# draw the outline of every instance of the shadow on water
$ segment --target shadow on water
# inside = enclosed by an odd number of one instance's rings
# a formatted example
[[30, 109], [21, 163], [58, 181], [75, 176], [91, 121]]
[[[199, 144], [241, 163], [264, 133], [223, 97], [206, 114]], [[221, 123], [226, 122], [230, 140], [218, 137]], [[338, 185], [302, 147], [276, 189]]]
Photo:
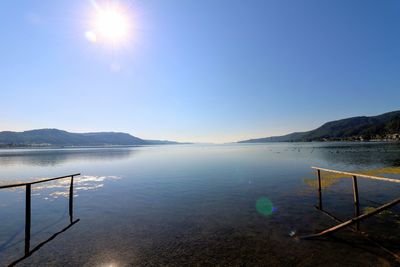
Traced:
[[[24, 241], [24, 239], [21, 239], [17, 240], [13, 243], [12, 243], [15, 239], [18, 236], [22, 233], [23, 233], [26, 227], [26, 225], [16, 231], [5, 241], [1, 244], [0, 245], [0, 253], [5, 251], [6, 250], [14, 247], [20, 244], [20, 242]], [[51, 227], [56, 225], [65, 219], [67, 215], [68, 211], [69, 210], [65, 210], [65, 211], [60, 217], [60, 218], [55, 221], [44, 226], [40, 229], [36, 231], [32, 234], [31, 235], [30, 239], [43, 232]]]
[[[40, 248], [54, 239], [60, 234], [67, 230], [75, 224], [81, 220], [79, 219], [74, 220], [74, 203], [73, 199], [74, 193], [74, 177], [81, 174], [72, 174], [70, 175], [53, 178], [44, 179], [36, 181], [26, 183], [22, 183], [10, 184], [0, 186], [0, 189], [16, 188], [21, 187], [25, 187], [25, 237], [24, 256], [16, 260], [9, 264], [9, 266], [13, 266], [27, 258], [40, 249]], [[55, 233], [49, 238], [35, 246], [35, 247], [31, 249], [31, 241], [32, 233], [31, 235], [32, 199], [32, 185], [40, 183], [44, 183], [57, 180], [64, 180], [69, 179], [68, 207], [69, 219], [69, 225], [59, 231]], [[0, 248], [0, 251], [14, 246], [18, 244], [19, 242], [9, 245], [8, 245], [22, 231], [18, 231], [11, 236]], [[43, 231], [48, 227], [54, 225], [58, 222], [63, 218], [65, 214], [63, 214], [62, 218], [56, 222], [45, 227], [36, 232], [33, 236], [34, 236]]]
[[[20, 262], [24, 260], [33, 255], [33, 253], [37, 252], [40, 248], [54, 239], [60, 234], [66, 231], [70, 228], [75, 224], [80, 221], [80, 219], [76, 219], [75, 221], [70, 222], [70, 224], [66, 227], [59, 231], [53, 234], [51, 237], [35, 246], [33, 249], [29, 249], [24, 255], [24, 256], [20, 258], [9, 264], [9, 266], [14, 266]], [[25, 243], [30, 242], [30, 240], [25, 240]]]
[[[393, 236], [397, 236], [395, 229], [398, 229], [400, 222], [400, 214], [387, 209], [394, 208], [399, 203], [400, 199], [397, 194], [395, 199], [392, 198], [389, 203], [387, 198], [384, 204], [365, 198], [363, 200], [379, 205], [379, 207], [371, 207], [364, 204], [360, 212], [359, 189], [357, 178], [369, 179], [363, 189], [364, 193], [369, 197], [373, 197], [377, 187], [377, 182], [391, 182], [390, 187], [398, 186], [399, 181], [396, 176], [400, 174], [400, 167], [385, 167], [365, 170], [352, 173], [313, 167], [316, 171], [317, 179], [306, 178], [302, 181], [309, 186], [318, 189], [318, 195], [319, 203], [315, 208], [335, 221], [337, 224], [323, 230], [318, 230], [318, 233], [300, 236], [300, 239], [317, 239], [325, 237], [341, 229], [349, 228], [355, 233], [359, 234], [372, 244], [389, 254], [400, 263], [400, 258], [398, 242]], [[334, 192], [336, 197], [341, 197], [345, 192], [343, 187], [338, 191], [326, 190], [336, 184], [341, 185], [345, 184], [349, 185], [349, 183], [340, 183], [341, 178], [352, 178], [354, 214], [350, 219], [340, 219], [328, 211], [323, 208], [325, 205], [322, 200], [322, 195], [328, 194]], [[338, 204], [329, 207], [335, 209], [337, 213], [341, 214]], [[390, 178], [379, 176], [382, 175], [388, 175], [393, 177]], [[363, 230], [360, 230], [360, 223], [363, 222]], [[368, 217], [372, 222], [364, 222]], [[386, 244], [384, 245], [378, 240], [382, 240]], [[367, 183], [374, 179], [373, 183]], [[380, 190], [386, 187], [379, 187]], [[332, 200], [333, 196], [328, 197]], [[373, 215], [374, 218], [370, 219]]]

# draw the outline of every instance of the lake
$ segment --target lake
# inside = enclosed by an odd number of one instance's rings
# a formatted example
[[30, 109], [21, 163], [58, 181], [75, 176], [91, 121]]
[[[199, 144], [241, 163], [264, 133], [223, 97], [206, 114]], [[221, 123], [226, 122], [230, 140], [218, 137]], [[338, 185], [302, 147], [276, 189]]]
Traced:
[[[360, 236], [348, 230], [341, 231], [330, 237], [313, 240], [299, 240], [296, 235], [313, 233], [338, 224], [313, 208], [318, 202], [315, 172], [310, 167], [315, 166], [348, 171], [367, 171], [387, 177], [400, 178], [400, 143], [313, 143], [230, 144], [224, 145], [175, 145], [109, 148], [31, 149], [0, 149], [0, 185], [79, 173], [74, 182], [74, 218], [81, 220], [61, 233], [19, 264], [19, 266], [186, 266], [267, 266], [312, 266], [316, 265], [347, 266], [393, 266], [397, 264], [392, 257]], [[32, 185], [32, 212], [31, 247], [38, 245], [69, 225], [68, 206], [69, 180]], [[21, 189], [0, 189], [0, 266], [6, 265], [24, 256], [25, 190]], [[324, 208], [342, 219], [352, 218], [354, 210], [351, 179], [334, 179], [323, 174], [323, 186]], [[400, 208], [395, 206], [391, 211], [369, 219], [361, 224], [361, 228], [393, 251], [400, 252]], [[399, 197], [399, 184], [379, 182], [359, 178], [360, 202], [364, 211]]]

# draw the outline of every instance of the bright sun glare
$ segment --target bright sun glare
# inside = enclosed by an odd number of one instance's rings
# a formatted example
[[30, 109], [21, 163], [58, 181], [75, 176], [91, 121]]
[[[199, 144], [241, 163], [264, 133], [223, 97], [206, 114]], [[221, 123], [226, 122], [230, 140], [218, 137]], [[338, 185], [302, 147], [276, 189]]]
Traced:
[[121, 6], [108, 4], [110, 5], [102, 7], [96, 4], [95, 7], [96, 12], [94, 16], [90, 22], [91, 29], [86, 32], [85, 35], [88, 40], [92, 42], [102, 41], [106, 41], [110, 42], [114, 44], [119, 44], [127, 41], [130, 31], [131, 27], [131, 23], [128, 15], [124, 9]]

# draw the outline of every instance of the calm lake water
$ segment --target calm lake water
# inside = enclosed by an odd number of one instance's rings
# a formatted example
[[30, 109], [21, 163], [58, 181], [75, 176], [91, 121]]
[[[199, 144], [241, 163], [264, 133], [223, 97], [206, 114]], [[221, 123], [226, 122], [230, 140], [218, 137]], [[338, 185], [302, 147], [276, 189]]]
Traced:
[[[314, 172], [309, 166], [351, 171], [371, 170], [387, 177], [400, 178], [400, 143], [278, 143], [274, 144], [185, 145], [112, 148], [58, 149], [0, 149], [0, 184], [27, 181], [76, 173], [83, 173], [75, 181], [74, 215], [78, 222], [49, 242], [18, 265], [23, 266], [158, 266], [162, 265], [177, 266], [313, 266], [317, 265], [348, 266], [393, 266], [397, 264], [393, 258], [361, 237], [347, 230], [339, 232], [332, 237], [315, 240], [299, 240], [291, 235], [312, 233], [337, 224], [313, 208], [318, 203]], [[68, 208], [69, 180], [32, 186], [32, 226], [31, 249], [69, 225]], [[0, 194], [0, 266], [6, 265], [24, 256], [24, 219], [25, 189], [1, 189]], [[354, 210], [351, 179], [328, 179], [323, 189], [324, 207], [342, 219], [352, 218]], [[400, 226], [399, 208], [362, 223], [362, 229], [394, 251], [400, 252]], [[399, 184], [385, 183], [359, 179], [361, 208], [376, 207], [399, 196]]]

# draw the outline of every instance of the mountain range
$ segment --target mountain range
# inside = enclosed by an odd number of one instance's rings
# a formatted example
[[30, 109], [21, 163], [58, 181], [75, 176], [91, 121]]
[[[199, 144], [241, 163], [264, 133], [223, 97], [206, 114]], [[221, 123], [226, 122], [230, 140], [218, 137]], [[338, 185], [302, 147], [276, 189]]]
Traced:
[[[288, 142], [328, 141], [384, 140], [400, 140], [400, 110], [369, 117], [365, 116], [355, 117], [328, 122], [316, 129], [305, 132], [296, 132], [281, 136], [276, 136], [239, 141], [238, 143]], [[131, 135], [127, 133], [115, 132], [73, 133], [56, 129], [39, 129], [30, 131], [18, 132], [6, 131], [0, 132], [0, 147], [48, 146], [111, 146], [144, 145], [180, 144], [177, 142], [162, 140], [146, 140]]]
[[126, 133], [118, 132], [104, 132], [82, 133], [73, 133], [56, 129], [40, 129], [36, 130], [33, 130], [21, 132], [16, 132], [6, 131], [0, 132], [0, 146], [76, 146], [101, 146], [124, 145], [144, 145], [167, 144], [178, 144], [178, 142], [158, 140], [145, 140]]
[[276, 136], [239, 141], [239, 143], [251, 143], [274, 142], [296, 142], [319, 141], [337, 141], [344, 140], [348, 141], [361, 140], [388, 140], [399, 139], [400, 131], [400, 110], [376, 116], [367, 117], [367, 116], [354, 117], [335, 121], [328, 122], [316, 129], [305, 132], [296, 132], [286, 135], [280, 136]]

